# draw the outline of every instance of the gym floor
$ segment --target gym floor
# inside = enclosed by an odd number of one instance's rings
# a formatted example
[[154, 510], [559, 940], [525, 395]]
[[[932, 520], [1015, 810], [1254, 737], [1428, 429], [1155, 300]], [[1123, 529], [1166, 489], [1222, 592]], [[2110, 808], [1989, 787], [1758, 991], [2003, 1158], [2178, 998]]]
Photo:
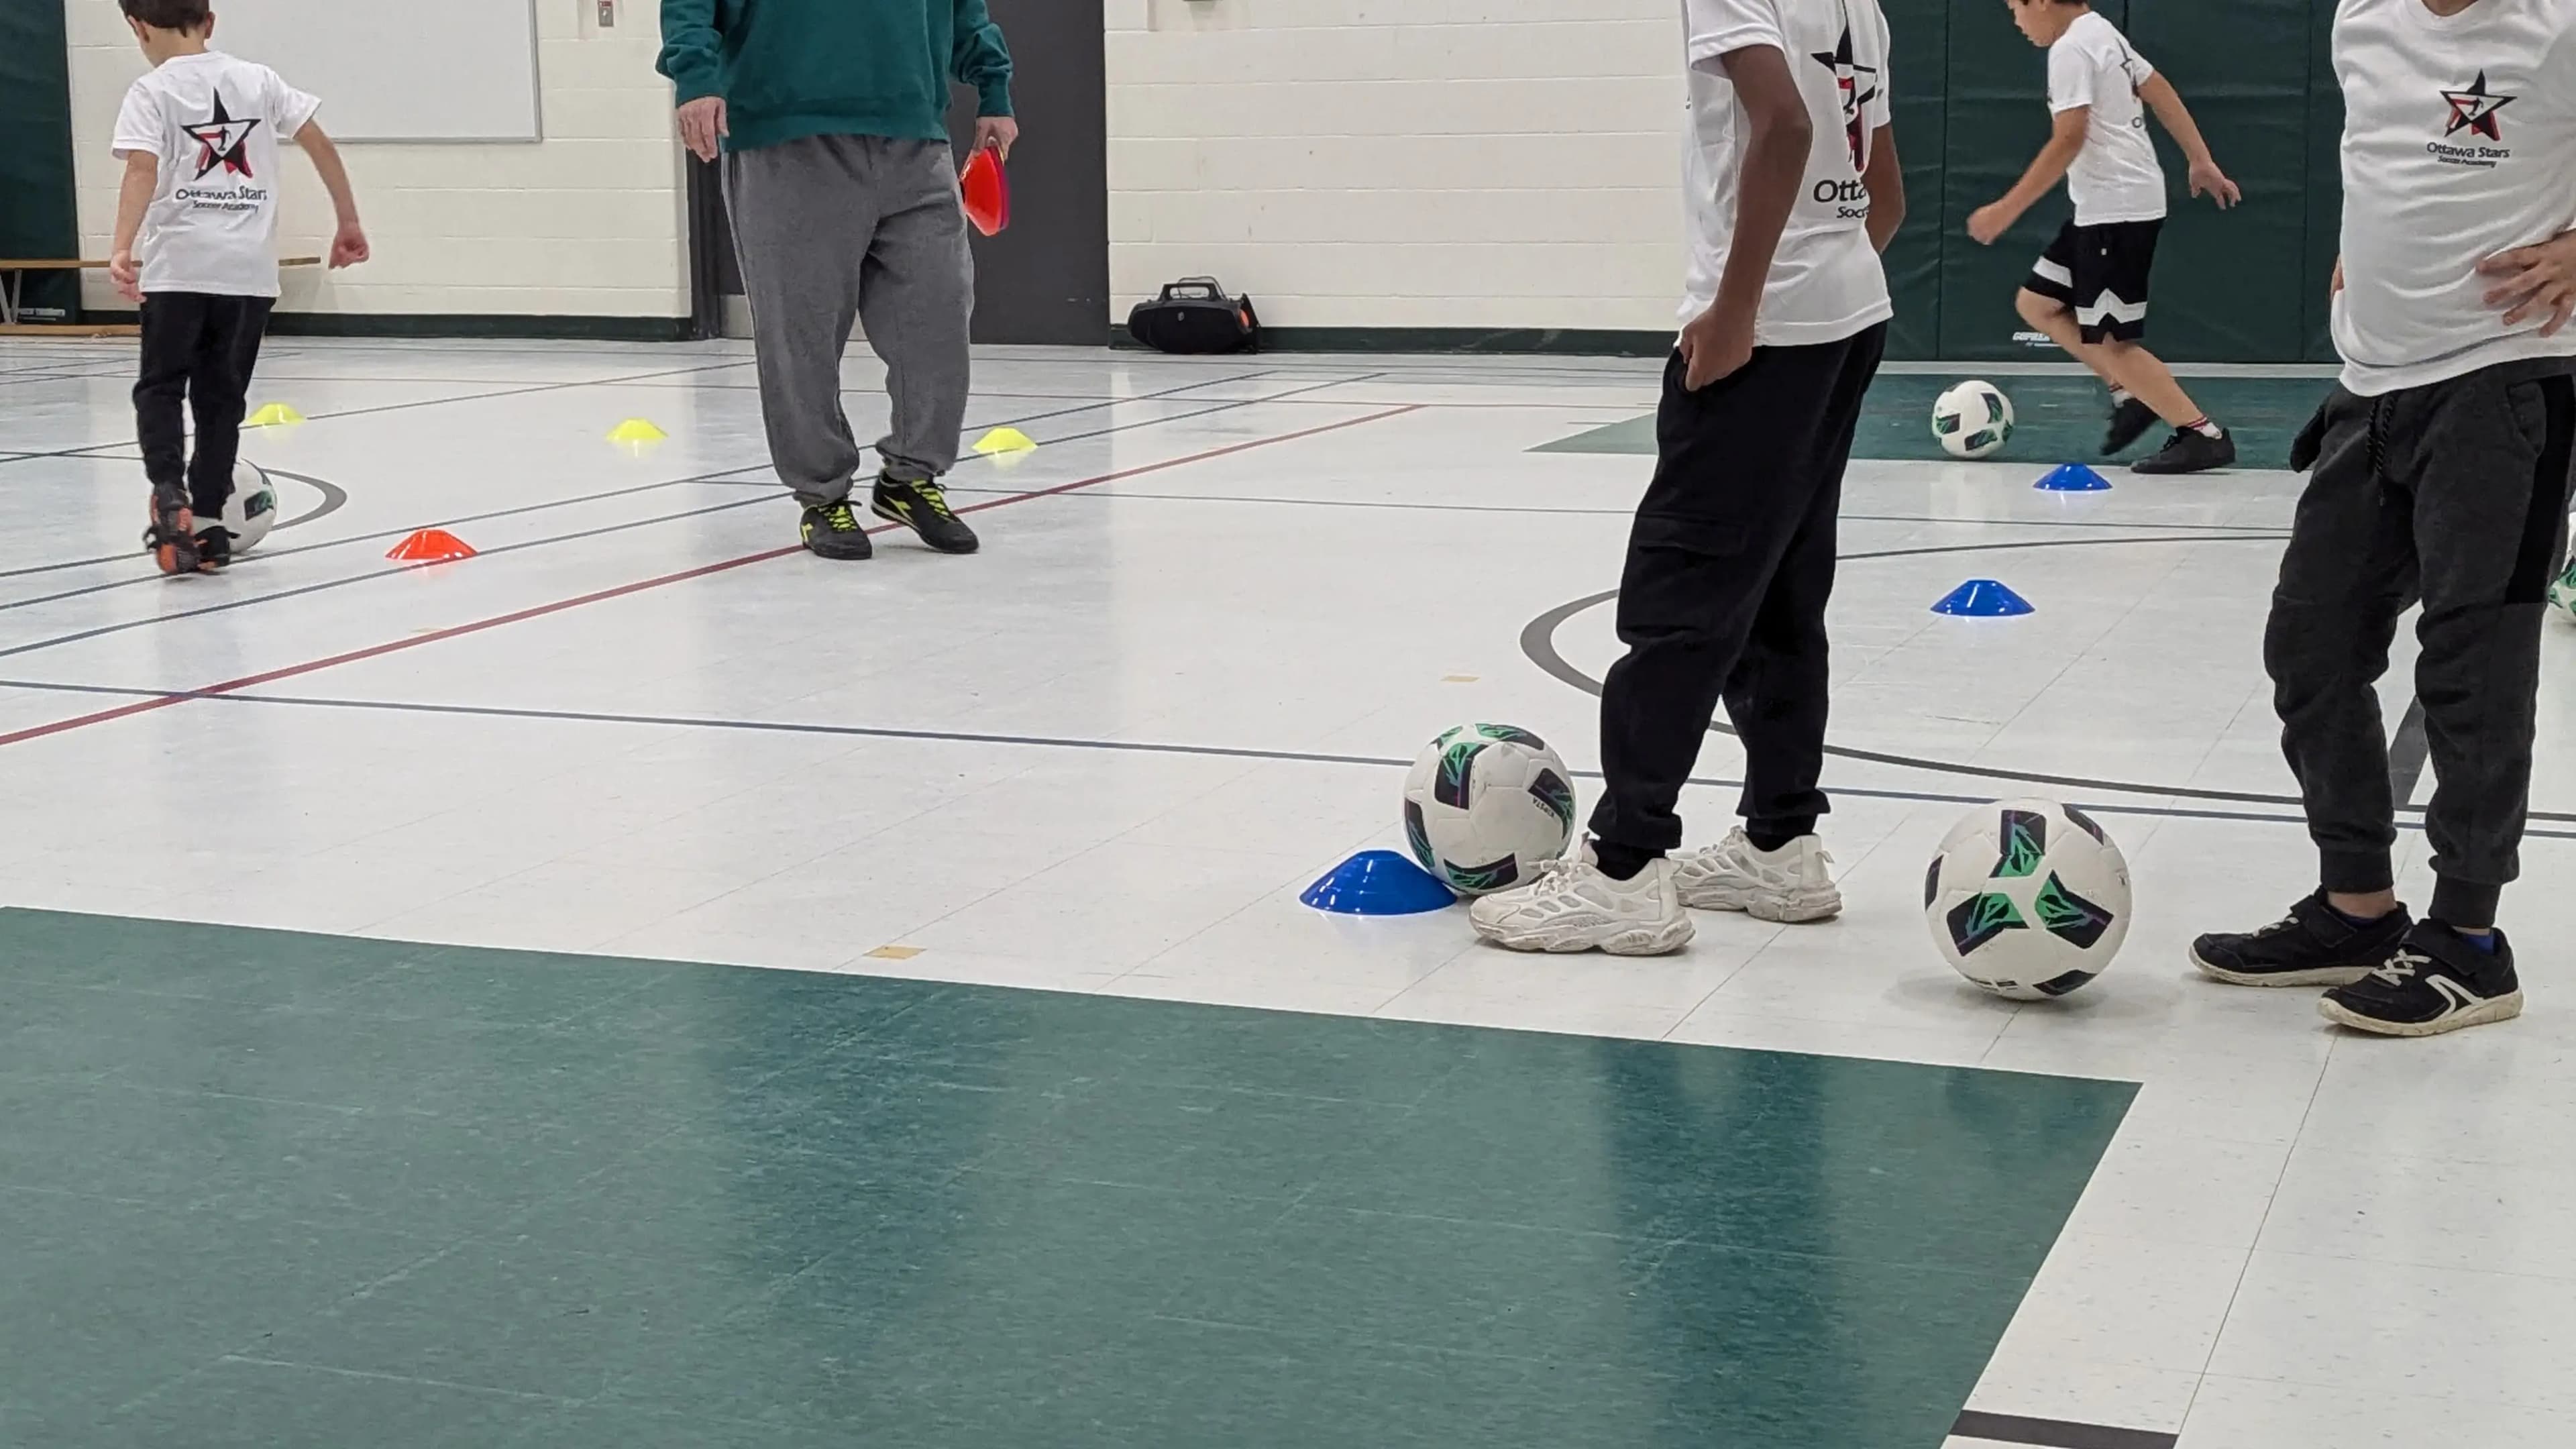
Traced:
[[[940, 559], [889, 536], [867, 565], [812, 561], [767, 466], [742, 347], [274, 340], [254, 395], [308, 419], [248, 436], [287, 523], [228, 576], [165, 581], [148, 570], [122, 344], [0, 343], [0, 1131], [0, 1443], [40, 1445], [1042, 1445], [1406, 1443], [2266, 1449], [2576, 1443], [2576, 990], [2552, 973], [2576, 867], [2576, 629], [2550, 633], [2527, 886], [2507, 898], [2534, 1003], [2523, 1020], [2426, 1043], [2336, 1037], [2309, 996], [2207, 985], [2182, 965], [2190, 934], [2271, 920], [2312, 876], [2259, 665], [2263, 605], [2297, 480], [2261, 469], [2064, 496], [2029, 486], [2090, 429], [2085, 388], [2059, 375], [1997, 375], [2035, 425], [1996, 463], [1925, 461], [1920, 372], [1886, 379], [1847, 493], [1830, 825], [1852, 910], [1823, 928], [1708, 917], [1687, 954], [1658, 962], [1518, 958], [1475, 947], [1457, 913], [1365, 922], [1308, 912], [1295, 892], [1354, 848], [1395, 845], [1400, 773], [1426, 739], [1469, 718], [1526, 725], [1585, 771], [1655, 364], [1305, 356], [1199, 360], [1017, 348], [983, 354], [969, 435], [1015, 425], [1041, 446], [959, 469], [986, 552]], [[2079, 996], [2021, 1008], [1972, 992], [1933, 954], [1918, 912], [1923, 860], [1966, 804], [2026, 792], [2087, 805], [2129, 852], [2139, 901], [2124, 959]], [[2210, 411], [2273, 429], [2322, 380], [2234, 375], [2194, 381]], [[2401, 659], [2385, 691], [2394, 772], [2419, 807], [2431, 785]], [[1703, 839], [1727, 825], [1740, 754], [1714, 733], [1685, 807]], [[2038, 607], [2020, 620], [1949, 620], [1927, 606], [1967, 578], [1999, 578]], [[481, 556], [423, 569], [383, 557], [421, 526], [448, 527]], [[878, 367], [849, 361], [853, 423], [881, 428]], [[2452, 1398], [2442, 1353], [2487, 1364], [2477, 1397]], [[638, 450], [604, 440], [629, 417], [670, 435]]]

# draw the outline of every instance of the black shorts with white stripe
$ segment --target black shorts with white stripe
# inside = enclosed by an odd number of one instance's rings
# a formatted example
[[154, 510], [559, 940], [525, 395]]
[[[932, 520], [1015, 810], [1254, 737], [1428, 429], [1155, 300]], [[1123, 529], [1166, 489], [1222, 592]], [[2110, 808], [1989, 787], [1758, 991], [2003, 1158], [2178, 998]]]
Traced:
[[2155, 220], [2088, 226], [2067, 223], [2036, 264], [2023, 286], [2031, 292], [2063, 302], [2075, 311], [2084, 342], [2139, 341], [2145, 337], [2151, 277], [2162, 221]]

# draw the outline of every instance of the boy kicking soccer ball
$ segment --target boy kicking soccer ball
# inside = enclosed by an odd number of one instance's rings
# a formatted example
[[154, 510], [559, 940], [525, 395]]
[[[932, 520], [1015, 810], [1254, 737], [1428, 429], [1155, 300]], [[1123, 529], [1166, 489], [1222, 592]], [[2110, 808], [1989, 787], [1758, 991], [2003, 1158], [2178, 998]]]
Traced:
[[[215, 18], [207, 0], [120, 0], [122, 10], [153, 69], [130, 88], [115, 126], [113, 149], [124, 165], [110, 275], [117, 289], [141, 308], [141, 374], [134, 392], [139, 442], [153, 492], [147, 544], [164, 573], [212, 572], [230, 561], [232, 539], [218, 521], [230, 494], [247, 391], [268, 318], [280, 289], [274, 245], [277, 217], [279, 140], [291, 137], [309, 154], [331, 196], [339, 222], [328, 261], [334, 269], [365, 261], [369, 253], [345, 168], [329, 137], [311, 120], [319, 101], [288, 86], [272, 70], [209, 49]], [[183, 402], [196, 419], [195, 457], [188, 457]]]
[[[1630, 652], [1607, 674], [1601, 708], [1605, 790], [1585, 852], [1523, 890], [1479, 900], [1470, 915], [1477, 933], [1510, 949], [1648, 955], [1680, 949], [1694, 934], [1685, 907], [1742, 911], [1782, 923], [1826, 920], [1843, 904], [1816, 832], [1830, 679], [1825, 616], [1834, 581], [1840, 492], [1864, 397], [1880, 362], [1892, 308], [1880, 254], [1904, 217], [1902, 180], [1890, 125], [1887, 25], [1875, 0], [1686, 0], [1692, 139], [1687, 171], [1695, 234], [1684, 330], [1667, 370], [1658, 421], [1659, 462], [1632, 529], [1618, 608], [1618, 633]], [[1683, 837], [1676, 804], [1722, 699], [1746, 749], [1745, 826], [1716, 847], [1671, 860]]]
[[[2344, 366], [2338, 386], [2292, 449], [2292, 465], [2311, 472], [2280, 569], [2263, 651], [2320, 868], [2319, 888], [2273, 927], [2200, 937], [2191, 956], [2213, 978], [2250, 986], [2331, 986], [2319, 1005], [2328, 1020], [2361, 1031], [2414, 1038], [2510, 1019], [2524, 1006], [2511, 945], [2495, 927], [2501, 891], [2519, 874], [2537, 729], [2541, 636], [2551, 575], [2561, 562], [2576, 439], [2576, 123], [2576, 7], [2547, 0], [2340, 0], [2331, 49], [2347, 112], [2340, 150], [2345, 203], [2331, 327]], [[2415, 684], [2437, 785], [2424, 816], [2436, 881], [2428, 920], [2413, 920], [2394, 892], [2395, 809], [2378, 691], [2401, 614], [2421, 602]]]
[[2191, 193], [2211, 196], [2223, 210], [2241, 200], [2240, 189], [2221, 171], [2180, 96], [2115, 27], [2082, 0], [2007, 0], [2016, 24], [2033, 44], [2049, 50], [2049, 101], [2055, 133], [2016, 186], [2002, 199], [1971, 214], [1967, 229], [1978, 244], [1991, 245], [2065, 178], [2075, 214], [2035, 265], [2016, 301], [2021, 317], [2083, 363], [2110, 387], [2113, 410], [2103, 455], [2124, 453], [2160, 418], [2176, 430], [2162, 450], [2132, 465], [2139, 474], [2185, 474], [2229, 466], [2237, 460], [2234, 440], [2195, 405], [2162, 361], [2143, 346], [2152, 268], [2167, 206], [2164, 173], [2145, 126], [2151, 108], [2189, 157]]

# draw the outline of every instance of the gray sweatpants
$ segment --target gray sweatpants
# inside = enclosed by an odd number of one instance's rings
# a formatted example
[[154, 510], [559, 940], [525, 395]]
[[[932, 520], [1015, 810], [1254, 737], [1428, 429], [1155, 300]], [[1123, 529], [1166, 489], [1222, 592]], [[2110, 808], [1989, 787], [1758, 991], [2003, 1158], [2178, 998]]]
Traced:
[[809, 506], [845, 498], [865, 460], [842, 405], [841, 361], [857, 321], [886, 368], [892, 431], [877, 446], [885, 474], [904, 482], [938, 478], [956, 465], [970, 385], [969, 329], [973, 307], [973, 269], [952, 151], [946, 142], [826, 134], [727, 155], [724, 171], [727, 203], [753, 323], [764, 420], [774, 465], [782, 481]]
[[2384, 729], [2376, 691], [2401, 612], [2421, 600], [2417, 685], [2437, 787], [2426, 813], [2438, 884], [2430, 915], [2453, 925], [2492, 925], [2502, 887], [2518, 876], [2536, 726], [2539, 650], [2547, 586], [2564, 545], [2576, 427], [2576, 383], [2566, 362], [2500, 365], [2444, 383], [2364, 399], [2337, 388], [2293, 449], [2294, 466], [2315, 468], [2299, 506], [2272, 607], [2265, 649], [2289, 762], [2298, 778], [2327, 890], [2367, 894], [2393, 885], [2394, 806]]

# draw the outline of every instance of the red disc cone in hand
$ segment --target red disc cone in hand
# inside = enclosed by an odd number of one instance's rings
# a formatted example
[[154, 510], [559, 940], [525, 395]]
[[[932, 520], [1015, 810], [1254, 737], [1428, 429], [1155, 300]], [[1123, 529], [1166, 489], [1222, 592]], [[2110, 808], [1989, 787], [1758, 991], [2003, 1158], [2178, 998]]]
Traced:
[[1008, 180], [998, 152], [991, 147], [977, 149], [961, 173], [961, 187], [966, 215], [978, 231], [987, 237], [997, 235], [1010, 224], [1010, 200]]

